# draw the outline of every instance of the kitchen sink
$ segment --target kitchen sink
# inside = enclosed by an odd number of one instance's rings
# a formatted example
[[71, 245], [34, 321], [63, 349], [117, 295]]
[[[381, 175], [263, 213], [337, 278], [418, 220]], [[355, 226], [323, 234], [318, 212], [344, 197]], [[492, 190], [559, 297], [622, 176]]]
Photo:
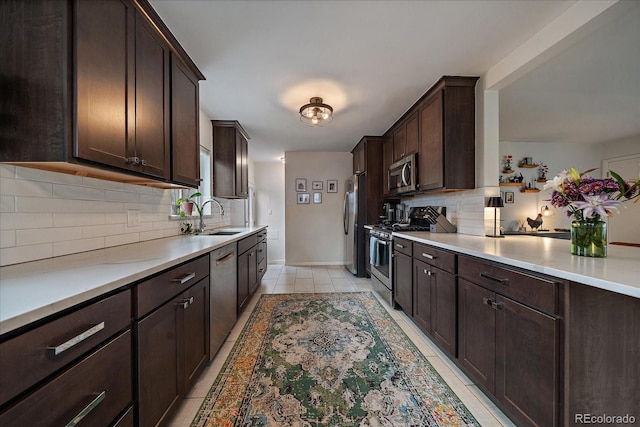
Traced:
[[206, 232], [202, 235], [211, 235], [226, 236], [233, 235], [241, 233], [241, 231], [218, 230], [217, 230], [214, 230], [210, 232]]

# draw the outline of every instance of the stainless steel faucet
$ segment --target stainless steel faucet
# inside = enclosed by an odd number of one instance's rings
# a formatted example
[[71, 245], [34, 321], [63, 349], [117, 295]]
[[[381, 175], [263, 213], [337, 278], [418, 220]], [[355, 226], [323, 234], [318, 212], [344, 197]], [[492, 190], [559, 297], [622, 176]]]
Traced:
[[206, 227], [206, 224], [204, 223], [203, 214], [204, 208], [208, 203], [213, 202], [217, 204], [219, 208], [219, 212], [222, 217], [224, 217], [224, 209], [220, 202], [215, 199], [211, 199], [206, 201], [202, 204], [200, 211], [200, 216], [199, 233], [203, 233]]

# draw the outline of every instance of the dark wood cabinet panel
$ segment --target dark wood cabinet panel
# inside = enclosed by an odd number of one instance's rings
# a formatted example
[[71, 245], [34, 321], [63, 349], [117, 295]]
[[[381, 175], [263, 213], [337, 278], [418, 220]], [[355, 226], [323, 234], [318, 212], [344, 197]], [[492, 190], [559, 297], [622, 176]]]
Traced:
[[200, 281], [182, 295], [182, 300], [190, 302], [188, 306], [183, 312], [183, 331], [182, 335], [183, 355], [183, 373], [181, 376], [184, 382], [184, 394], [191, 388], [197, 379], [198, 375], [209, 361], [210, 337], [210, 291], [209, 278]]
[[87, 160], [120, 168], [134, 169], [137, 165], [126, 160], [135, 153], [135, 109], [134, 105], [135, 79], [134, 8], [129, 1], [102, 0], [94, 2], [75, 2], [76, 16], [75, 40], [76, 70], [76, 103], [77, 133], [75, 143], [75, 156]]
[[393, 163], [393, 135], [389, 135], [384, 138], [383, 143], [383, 168], [382, 172], [383, 180], [383, 194], [389, 194], [389, 179], [388, 172], [390, 167]]
[[248, 135], [237, 121], [228, 121], [212, 120], [213, 132], [213, 188], [214, 196], [228, 198], [248, 198]]
[[434, 292], [432, 288], [432, 282], [430, 266], [418, 260], [413, 260], [413, 266], [414, 270], [413, 275], [413, 321], [425, 331], [431, 335], [433, 334], [432, 317], [432, 310], [435, 309], [435, 301], [433, 301], [433, 296]]
[[384, 192], [383, 177], [383, 141], [381, 137], [371, 136], [365, 136], [359, 142], [352, 151], [353, 157], [353, 172], [361, 175], [360, 184], [362, 188], [358, 189], [366, 195], [360, 208], [365, 210], [364, 224], [374, 224], [379, 222], [379, 218], [382, 213], [382, 208]]
[[485, 302], [494, 298], [495, 293], [460, 278], [458, 282], [459, 292], [458, 304], [459, 326], [458, 360], [474, 380], [491, 393], [495, 395], [495, 311]]
[[406, 126], [406, 133], [405, 146], [404, 151], [405, 155], [418, 152], [419, 146], [419, 117], [417, 113], [411, 116], [407, 121]]
[[122, 182], [169, 187], [174, 183], [196, 187], [199, 179], [198, 102], [198, 81], [204, 77], [146, 0], [44, 1], [7, 1], [2, 3], [4, 31], [11, 39], [1, 45], [2, 57], [15, 57], [17, 61], [4, 61], [0, 66], [0, 76], [13, 76], [2, 84], [10, 90], [2, 99], [11, 115], [3, 122], [0, 160], [25, 166]]
[[172, 158], [172, 181], [190, 186], [197, 187], [200, 182], [199, 155], [199, 106], [198, 81], [196, 77], [192, 75], [182, 63], [173, 57], [171, 63], [171, 98]]
[[256, 291], [266, 270], [267, 252], [266, 230], [263, 230], [246, 237], [238, 242], [237, 284], [238, 288], [238, 313], [243, 309], [250, 296]]
[[419, 110], [421, 131], [420, 152], [418, 159], [419, 176], [418, 178], [421, 189], [429, 189], [444, 187], [443, 177], [444, 161], [443, 149], [444, 150], [443, 138], [442, 115], [443, 104], [442, 93], [438, 92]]
[[18, 427], [44, 425], [67, 425], [86, 407], [93, 406], [82, 420], [84, 425], [109, 427], [123, 411], [132, 404], [131, 381], [132, 364], [131, 347], [131, 332], [127, 331], [34, 392], [0, 415], [0, 425], [7, 427]]
[[364, 144], [359, 144], [352, 150], [353, 160], [353, 173], [356, 174], [366, 171], [366, 152]]
[[435, 268], [431, 268], [432, 292], [432, 299], [433, 303], [432, 310], [432, 334], [437, 343], [454, 358], [457, 354], [457, 287], [456, 278], [454, 274]]
[[394, 162], [399, 160], [405, 156], [406, 142], [406, 136], [407, 138], [406, 129], [406, 125], [403, 124], [393, 131], [393, 160]]
[[252, 260], [248, 251], [238, 256], [237, 267], [237, 277], [238, 295], [237, 299], [238, 303], [238, 313], [243, 309], [247, 300], [249, 296], [250, 285], [249, 272], [249, 265]]
[[134, 152], [127, 152], [127, 157], [138, 157], [143, 164], [138, 165], [140, 172], [168, 180], [170, 176], [170, 161], [171, 157], [170, 148], [170, 72], [169, 68], [170, 60], [170, 51], [161, 36], [139, 11], [136, 11], [135, 28], [135, 138]]
[[393, 288], [394, 300], [403, 310], [407, 315], [412, 316], [413, 312], [413, 291], [412, 268], [412, 260], [411, 256], [402, 253], [395, 250], [395, 245], [394, 243], [393, 264]]
[[498, 308], [496, 312], [496, 378], [495, 395], [520, 421], [522, 425], [544, 427], [557, 426], [559, 405], [558, 395], [559, 327], [557, 319], [498, 295], [495, 299]]
[[181, 326], [180, 311], [184, 309], [181, 303], [181, 296], [171, 300], [145, 318], [138, 322], [137, 329], [137, 378], [138, 422], [141, 427], [154, 426], [167, 418], [177, 406], [180, 401], [181, 383], [178, 370], [180, 354], [180, 332]]

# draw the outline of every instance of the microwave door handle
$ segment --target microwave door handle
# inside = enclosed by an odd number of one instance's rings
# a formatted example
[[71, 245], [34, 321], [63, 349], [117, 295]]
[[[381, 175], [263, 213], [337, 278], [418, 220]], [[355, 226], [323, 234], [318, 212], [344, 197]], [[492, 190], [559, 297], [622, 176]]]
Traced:
[[409, 173], [411, 173], [410, 166], [411, 168], [410, 163], [405, 163], [402, 168], [401, 177], [403, 185], [404, 186], [408, 186], [412, 183], [408, 182], [410, 179], [410, 177], [407, 177], [407, 168], [409, 168]]

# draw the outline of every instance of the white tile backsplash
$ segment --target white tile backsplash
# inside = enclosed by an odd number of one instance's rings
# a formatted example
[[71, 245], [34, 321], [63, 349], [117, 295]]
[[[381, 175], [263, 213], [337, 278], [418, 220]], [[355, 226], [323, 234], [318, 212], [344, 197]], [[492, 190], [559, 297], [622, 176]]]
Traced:
[[[0, 164], [0, 266], [3, 266], [143, 241], [180, 235], [180, 221], [170, 219], [172, 198], [170, 190], [121, 183], [8, 165]], [[229, 225], [233, 207], [229, 200], [220, 199], [227, 213], [223, 219], [215, 209], [212, 218], [204, 218], [209, 229]], [[133, 227], [127, 226], [127, 210], [140, 210], [141, 224]]]

